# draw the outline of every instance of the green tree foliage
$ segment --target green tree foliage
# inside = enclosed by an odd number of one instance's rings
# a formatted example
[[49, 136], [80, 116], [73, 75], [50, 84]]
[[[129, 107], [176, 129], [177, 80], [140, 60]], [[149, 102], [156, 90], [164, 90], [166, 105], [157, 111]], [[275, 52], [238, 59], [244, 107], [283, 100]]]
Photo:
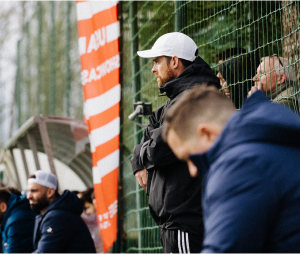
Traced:
[[[21, 104], [21, 111], [19, 115], [21, 124], [25, 122], [29, 117], [38, 114], [44, 114], [46, 115], [50, 113], [50, 104], [51, 92], [50, 87], [53, 86], [55, 90], [55, 103], [51, 104], [54, 109], [54, 115], [67, 116], [67, 105], [66, 100], [68, 95], [70, 97], [71, 105], [69, 105], [71, 117], [82, 119], [83, 113], [83, 95], [80, 77], [80, 61], [78, 47], [78, 34], [77, 29], [76, 6], [76, 2], [71, 2], [71, 11], [70, 15], [71, 19], [70, 26], [67, 28], [67, 2], [55, 2], [55, 36], [53, 39], [51, 16], [51, 2], [36, 2], [30, 7], [36, 10], [25, 25], [23, 29], [23, 35], [20, 44], [20, 73], [20, 101], [15, 102]], [[71, 41], [69, 52], [71, 60], [71, 77], [70, 81], [71, 90], [66, 93], [67, 82], [66, 45], [66, 39]], [[70, 38], [66, 38], [67, 30], [71, 30]], [[51, 42], [54, 46], [55, 50], [51, 54]], [[41, 19], [41, 27], [42, 33], [39, 33], [39, 23]], [[41, 51], [39, 54], [39, 43], [40, 42]], [[54, 65], [51, 72], [51, 64]], [[50, 61], [53, 56], [53, 62]], [[40, 4], [40, 9], [37, 4]]]

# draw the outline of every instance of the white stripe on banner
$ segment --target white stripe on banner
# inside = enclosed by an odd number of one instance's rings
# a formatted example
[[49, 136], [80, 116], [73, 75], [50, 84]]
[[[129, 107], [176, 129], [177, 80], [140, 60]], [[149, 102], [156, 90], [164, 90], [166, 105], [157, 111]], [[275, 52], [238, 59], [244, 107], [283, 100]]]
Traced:
[[94, 184], [98, 184], [101, 183], [101, 178], [102, 178], [106, 175], [111, 172], [115, 169], [119, 167], [119, 150], [116, 150], [116, 151], [112, 153], [104, 158], [97, 162], [97, 166], [93, 167], [93, 178]]
[[79, 49], [79, 54], [81, 55], [86, 53], [86, 37], [81, 37], [78, 39]]
[[94, 16], [93, 15], [100, 12], [111, 8], [117, 4], [119, 2], [115, 0], [110, 0], [108, 1], [95, 1], [79, 2], [76, 4], [77, 8], [77, 20], [79, 21], [83, 20], [90, 19]]
[[180, 230], [178, 230], [178, 245], [179, 253], [182, 253], [181, 244], [181, 239], [180, 241], [181, 236], [180, 238], [181, 233], [180, 235]]
[[86, 37], [80, 37], [79, 40], [79, 51], [80, 55], [82, 55], [86, 53], [90, 53], [93, 51], [97, 51], [100, 47], [105, 46], [106, 43], [109, 43], [119, 38], [120, 36], [120, 25], [119, 21], [117, 21], [105, 27], [102, 27], [94, 31], [90, 37], [88, 41], [89, 41], [88, 48], [87, 47], [87, 41]]
[[105, 125], [97, 129], [91, 131], [90, 135], [89, 136], [90, 140], [91, 152], [95, 152], [96, 151], [96, 147], [107, 142], [117, 136], [120, 132], [120, 117], [117, 117], [117, 118]]
[[121, 92], [121, 88], [120, 84], [119, 84], [114, 87], [103, 94], [97, 97], [90, 99], [86, 100], [85, 104], [84, 105], [84, 114], [87, 120], [92, 116], [96, 115], [105, 111], [113, 106], [120, 101]]
[[120, 37], [120, 28], [119, 21], [116, 22], [111, 24], [107, 26], [106, 27], [106, 42], [108, 43], [117, 39]]

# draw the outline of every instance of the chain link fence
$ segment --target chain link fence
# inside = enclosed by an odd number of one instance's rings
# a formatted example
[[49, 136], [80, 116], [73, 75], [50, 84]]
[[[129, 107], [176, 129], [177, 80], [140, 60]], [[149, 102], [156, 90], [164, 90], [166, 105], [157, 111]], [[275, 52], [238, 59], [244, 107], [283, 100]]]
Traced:
[[[299, 2], [295, 1], [137, 1], [127, 2], [120, 2], [121, 33], [122, 81], [122, 101], [121, 112], [122, 116], [121, 135], [121, 178], [122, 194], [120, 198], [122, 205], [122, 211], [120, 215], [120, 227], [124, 252], [162, 252], [159, 236], [160, 231], [151, 217], [148, 207], [148, 198], [133, 176], [130, 160], [134, 145], [140, 142], [144, 130], [126, 118], [133, 110], [133, 103], [138, 101], [151, 102], [154, 110], [166, 103], [167, 97], [160, 97], [155, 76], [151, 72], [153, 64], [151, 59], [145, 59], [137, 56], [137, 51], [151, 48], [157, 38], [168, 32], [180, 31], [192, 37], [199, 48], [199, 54], [211, 67], [217, 73], [221, 71], [227, 82], [231, 98], [239, 109], [244, 99], [253, 84], [253, 78], [262, 57], [269, 56], [276, 54], [287, 59], [289, 63], [281, 67], [285, 72], [292, 69], [296, 75], [296, 81], [299, 82]], [[142, 123], [147, 123], [147, 117], [143, 117], [138, 120]], [[298, 89], [291, 96], [298, 96]]]
[[[253, 84], [252, 80], [262, 57], [276, 54], [287, 59], [288, 63], [280, 67], [286, 71], [292, 70], [296, 76], [295, 81], [299, 84], [299, 59], [300, 55], [299, 38], [299, 17], [300, 5], [298, 1], [119, 1], [119, 13], [121, 28], [120, 48], [121, 54], [121, 83], [122, 87], [121, 110], [121, 144], [119, 214], [119, 235], [114, 249], [124, 252], [162, 252], [159, 236], [160, 231], [151, 217], [148, 207], [148, 198], [133, 176], [130, 160], [134, 145], [140, 142], [144, 129], [128, 120], [128, 116], [133, 110], [133, 103], [138, 101], [151, 102], [154, 110], [166, 103], [167, 98], [159, 95], [156, 79], [151, 70], [153, 65], [151, 60], [138, 57], [136, 51], [150, 49], [158, 37], [166, 33], [176, 31], [182, 32], [193, 38], [199, 48], [199, 54], [211, 67], [217, 73], [221, 71], [227, 82], [231, 98], [238, 109], [242, 105], [243, 99]], [[38, 114], [68, 116], [82, 120], [83, 104], [83, 96], [80, 78], [80, 62], [78, 50], [78, 40], [75, 2], [32, 2], [33, 14], [24, 24], [21, 38], [18, 43], [17, 68], [15, 87], [15, 103], [14, 118], [19, 128], [30, 116]], [[137, 121], [147, 124], [147, 117], [142, 117]], [[288, 96], [298, 96], [300, 92], [295, 88], [295, 93]]]

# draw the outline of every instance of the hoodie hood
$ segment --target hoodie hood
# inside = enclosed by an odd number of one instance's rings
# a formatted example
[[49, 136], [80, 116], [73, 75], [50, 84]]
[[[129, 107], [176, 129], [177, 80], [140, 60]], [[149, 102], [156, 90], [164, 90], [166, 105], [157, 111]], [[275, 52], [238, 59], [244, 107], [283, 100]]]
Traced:
[[80, 216], [83, 211], [83, 207], [82, 203], [78, 197], [73, 193], [68, 190], [65, 190], [62, 195], [61, 195], [54, 200], [49, 206], [45, 213], [45, 214], [53, 210], [61, 210], [70, 212]]
[[16, 194], [11, 193], [10, 197], [7, 204], [7, 209], [5, 212], [5, 214], [3, 220], [2, 225], [6, 225], [5, 224], [10, 215], [18, 210], [19, 211], [26, 210], [30, 210], [30, 207], [28, 199], [24, 195], [20, 196], [14, 195]]
[[249, 53], [240, 55], [236, 55], [229, 59], [228, 59], [219, 66], [219, 70], [226, 81], [228, 87], [231, 95], [232, 100], [236, 108], [240, 108], [253, 84], [253, 78], [256, 74], [256, 70], [260, 63], [260, 58], [257, 51]]
[[270, 102], [268, 98], [260, 91], [258, 91], [251, 96], [243, 105], [243, 109], [234, 113], [227, 123], [224, 129], [212, 147], [207, 153], [200, 155], [191, 155], [190, 158], [198, 168], [208, 168], [214, 161], [232, 147], [242, 144], [255, 142], [260, 143], [271, 143], [277, 145], [296, 147], [300, 147], [300, 120], [299, 116], [291, 110], [280, 104]]
[[219, 89], [220, 89], [220, 82], [219, 78], [215, 75], [209, 66], [202, 58], [198, 56], [195, 60], [194, 63], [189, 66], [176, 78], [162, 85], [159, 89], [160, 93], [165, 93], [171, 99], [175, 98], [179, 94], [185, 90], [191, 88], [196, 84], [200, 84], [205, 83], [208, 85], [213, 85]]

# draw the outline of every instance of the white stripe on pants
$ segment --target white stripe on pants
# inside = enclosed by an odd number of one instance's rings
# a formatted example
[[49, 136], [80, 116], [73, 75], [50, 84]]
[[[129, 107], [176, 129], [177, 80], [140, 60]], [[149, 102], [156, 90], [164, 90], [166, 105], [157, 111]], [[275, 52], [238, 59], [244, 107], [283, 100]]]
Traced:
[[[188, 234], [187, 232], [185, 233], [179, 230], [178, 231], [178, 245], [179, 253], [186, 253], [190, 254], [190, 250]], [[185, 238], [184, 236], [185, 234]]]

